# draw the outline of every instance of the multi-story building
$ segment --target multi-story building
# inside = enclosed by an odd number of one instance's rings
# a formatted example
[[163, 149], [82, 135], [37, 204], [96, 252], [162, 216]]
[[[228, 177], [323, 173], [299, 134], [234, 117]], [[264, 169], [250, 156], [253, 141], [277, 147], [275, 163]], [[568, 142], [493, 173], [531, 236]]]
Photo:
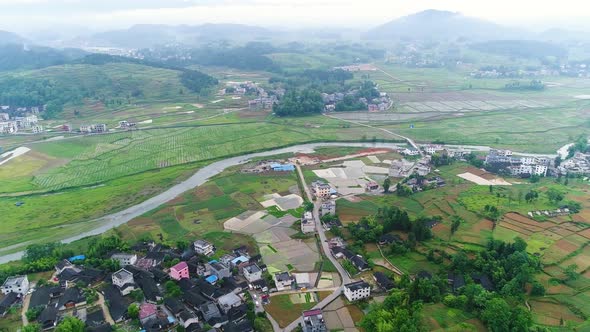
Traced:
[[330, 185], [325, 183], [321, 181], [316, 181], [312, 183], [312, 188], [313, 194], [317, 197], [322, 198], [329, 197], [331, 193], [331, 189]]
[[119, 290], [123, 296], [127, 295], [135, 289], [135, 284], [133, 274], [125, 269], [121, 269], [113, 274], [112, 277], [112, 282]]
[[205, 240], [198, 240], [194, 242], [194, 248], [197, 253], [198, 254], [202, 255], [209, 256], [213, 255], [215, 253], [215, 249], [214, 245], [209, 242]]
[[328, 330], [324, 319], [323, 314], [321, 309], [317, 309], [313, 310], [309, 310], [302, 313], [302, 318], [303, 322], [302, 327], [303, 332], [327, 332]]
[[312, 233], [316, 231], [316, 227], [315, 220], [311, 211], [306, 211], [303, 215], [302, 219], [301, 220], [301, 232], [305, 234], [310, 233]]
[[1, 287], [2, 294], [7, 294], [12, 293], [23, 294], [23, 295], [27, 293], [29, 288], [29, 283], [28, 279], [26, 275], [20, 275], [16, 276], [12, 276], [7, 278]]
[[189, 268], [187, 263], [185, 262], [179, 262], [179, 263], [175, 265], [170, 268], [170, 272], [169, 274], [171, 278], [175, 280], [188, 279], [189, 277]]
[[370, 297], [371, 293], [371, 286], [367, 282], [363, 281], [358, 281], [344, 285], [344, 294], [347, 299], [351, 302], [363, 299]]
[[292, 284], [293, 284], [294, 277], [289, 274], [289, 272], [282, 272], [278, 273], [275, 273], [273, 276], [277, 290], [282, 291], [286, 289], [290, 289]]
[[259, 266], [255, 264], [251, 264], [243, 268], [243, 274], [246, 279], [249, 283], [252, 283], [258, 280], [262, 279], [262, 271]]
[[120, 266], [122, 267], [128, 265], [134, 265], [137, 261], [138, 258], [136, 254], [118, 253], [111, 255], [111, 259], [118, 261]]

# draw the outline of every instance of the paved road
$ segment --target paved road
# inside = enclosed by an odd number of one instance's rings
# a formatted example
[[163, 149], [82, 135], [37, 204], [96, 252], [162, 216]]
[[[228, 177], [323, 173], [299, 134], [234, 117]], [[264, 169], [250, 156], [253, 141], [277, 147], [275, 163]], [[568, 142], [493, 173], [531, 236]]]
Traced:
[[395, 137], [396, 137], [400, 138], [404, 140], [410, 145], [420, 152], [420, 156], [424, 156], [424, 153], [415, 142], [415, 141], [408, 137], [404, 136], [383, 128], [375, 127], [371, 125], [356, 121], [342, 119], [332, 115], [324, 114], [325, 116], [330, 118], [339, 120], [370, 128], [382, 131]]
[[[350, 283], [352, 280], [346, 271], [336, 259], [331, 255], [324, 228], [322, 227], [319, 215], [319, 210], [321, 205], [321, 201], [319, 198], [314, 204], [313, 214], [316, 224], [316, 229], [320, 238], [321, 243], [324, 254], [332, 263], [336, 268], [342, 280], [342, 286], [337, 288], [327, 297], [314, 306], [313, 309], [322, 309], [341, 295], [343, 291], [343, 285]], [[300, 166], [296, 164], [296, 168], [306, 195], [309, 201], [313, 201], [313, 197], [304, 177]], [[288, 332], [293, 331], [301, 322], [301, 317], [283, 329], [283, 331]]]

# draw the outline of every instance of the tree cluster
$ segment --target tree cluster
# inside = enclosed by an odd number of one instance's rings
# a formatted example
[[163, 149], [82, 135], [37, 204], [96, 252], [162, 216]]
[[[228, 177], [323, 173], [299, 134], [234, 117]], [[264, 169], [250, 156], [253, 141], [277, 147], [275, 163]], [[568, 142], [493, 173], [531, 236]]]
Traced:
[[324, 104], [320, 93], [316, 90], [307, 88], [301, 91], [292, 90], [287, 92], [279, 104], [275, 104], [273, 108], [274, 113], [279, 116], [300, 116], [314, 114], [320, 114], [324, 108]]

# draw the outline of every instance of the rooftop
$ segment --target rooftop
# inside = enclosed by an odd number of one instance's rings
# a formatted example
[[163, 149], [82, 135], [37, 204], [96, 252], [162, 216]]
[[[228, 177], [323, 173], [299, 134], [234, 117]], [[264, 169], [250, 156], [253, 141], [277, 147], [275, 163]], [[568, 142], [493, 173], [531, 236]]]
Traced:
[[243, 268], [250, 274], [259, 272], [262, 270], [255, 264], [250, 265]]
[[4, 283], [3, 286], [8, 287], [21, 285], [26, 279], [27, 277], [23, 275], [20, 275], [16, 276], [12, 276], [7, 278]]
[[356, 291], [361, 289], [370, 288], [370, 286], [367, 282], [360, 280], [362, 281], [359, 281], [351, 283], [345, 285], [344, 284], [345, 288], [352, 290], [350, 291]]
[[133, 274], [125, 269], [121, 269], [113, 274], [113, 277], [123, 280], [125, 279], [132, 278], [133, 276]]
[[171, 271], [173, 269], [178, 271], [180, 270], [187, 269], [188, 267], [187, 263], [183, 261], [184, 262], [179, 262], [179, 263], [171, 267]]

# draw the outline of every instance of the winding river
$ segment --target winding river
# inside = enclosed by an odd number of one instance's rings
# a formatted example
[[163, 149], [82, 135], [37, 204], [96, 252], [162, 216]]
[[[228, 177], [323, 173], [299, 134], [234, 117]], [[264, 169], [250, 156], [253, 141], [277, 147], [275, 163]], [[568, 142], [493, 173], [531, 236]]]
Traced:
[[[280, 154], [291, 153], [312, 153], [315, 148], [322, 147], [338, 146], [368, 148], [388, 148], [392, 149], [401, 147], [407, 145], [404, 143], [368, 143], [327, 142], [323, 143], [315, 143], [303, 144], [260, 152], [246, 154], [221, 160], [208, 165], [198, 170], [194, 175], [180, 183], [175, 185], [163, 192], [145, 201], [115, 213], [98, 218], [89, 222], [95, 226], [92, 230], [60, 240], [64, 243], [69, 243], [87, 237], [101, 234], [113, 228], [123, 224], [156, 208], [159, 206], [172, 200], [181, 194], [203, 184], [229, 167], [243, 164], [254, 158], [271, 156]], [[21, 259], [25, 251], [20, 251], [15, 253], [0, 255], [0, 264]], [[486, 151], [491, 148], [483, 146], [459, 146], [447, 145], [450, 147], [460, 147], [471, 150], [480, 151]], [[0, 249], [0, 251], [10, 250], [10, 247]]]

